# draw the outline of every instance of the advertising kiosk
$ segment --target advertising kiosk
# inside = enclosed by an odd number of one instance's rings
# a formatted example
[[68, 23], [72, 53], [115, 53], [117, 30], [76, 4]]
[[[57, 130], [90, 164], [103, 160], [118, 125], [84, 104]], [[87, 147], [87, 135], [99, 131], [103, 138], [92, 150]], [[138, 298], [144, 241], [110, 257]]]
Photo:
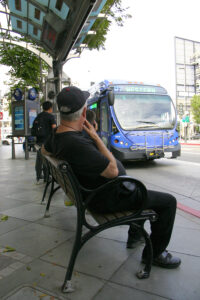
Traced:
[[12, 159], [15, 159], [15, 144], [14, 137], [24, 137], [25, 139], [25, 159], [29, 159], [28, 144], [28, 137], [31, 136], [31, 130], [33, 123], [34, 120], [40, 111], [40, 104], [38, 99], [38, 95], [36, 89], [34, 88], [29, 89], [27, 93], [25, 90], [23, 94], [21, 89], [18, 88], [14, 90], [13, 97], [11, 104], [12, 118]]

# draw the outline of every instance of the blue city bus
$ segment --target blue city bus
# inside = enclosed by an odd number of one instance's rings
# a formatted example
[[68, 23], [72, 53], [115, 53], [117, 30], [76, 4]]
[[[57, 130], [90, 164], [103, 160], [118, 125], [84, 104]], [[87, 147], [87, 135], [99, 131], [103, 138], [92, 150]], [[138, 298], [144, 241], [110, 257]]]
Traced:
[[113, 81], [104, 80], [98, 84], [91, 86], [90, 93], [90, 97], [88, 100], [88, 109], [94, 110], [97, 117], [98, 129], [98, 133], [100, 137], [116, 158], [122, 161], [131, 160], [152, 160], [165, 157], [174, 158], [180, 156], [180, 148], [179, 137], [177, 129], [177, 119], [176, 110], [172, 100], [165, 89], [158, 85], [153, 85], [121, 80]]

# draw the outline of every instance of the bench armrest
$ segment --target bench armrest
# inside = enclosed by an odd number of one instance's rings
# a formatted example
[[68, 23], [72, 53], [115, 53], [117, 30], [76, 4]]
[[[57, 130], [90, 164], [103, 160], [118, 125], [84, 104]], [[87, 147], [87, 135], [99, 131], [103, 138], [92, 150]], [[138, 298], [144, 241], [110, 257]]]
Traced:
[[[119, 176], [112, 180], [97, 188], [93, 190], [90, 190], [86, 189], [81, 186], [81, 189], [87, 194], [85, 202], [86, 207], [87, 207], [97, 194], [112, 188], [115, 186], [119, 185], [121, 183], [132, 183], [134, 188], [130, 192], [136, 190], [134, 189], [139, 189], [140, 192], [142, 196], [142, 198], [140, 210], [144, 210], [143, 209], [146, 203], [147, 197], [147, 190], [144, 184], [140, 182], [140, 181], [129, 176], [128, 176], [122, 175], [124, 176]], [[128, 186], [127, 189], [128, 190], [129, 190]]]

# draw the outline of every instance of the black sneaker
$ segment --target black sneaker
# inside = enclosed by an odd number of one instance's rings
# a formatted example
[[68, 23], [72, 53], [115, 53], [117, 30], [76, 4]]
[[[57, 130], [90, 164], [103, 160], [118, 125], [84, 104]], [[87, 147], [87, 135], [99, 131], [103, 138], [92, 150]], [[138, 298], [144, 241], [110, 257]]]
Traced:
[[[177, 257], [173, 257], [169, 252], [165, 250], [165, 251], [162, 252], [158, 257], [154, 258], [152, 264], [163, 268], [172, 269], [177, 268], [181, 263], [181, 259]], [[144, 258], [142, 258], [142, 263], [146, 263], [146, 259]]]

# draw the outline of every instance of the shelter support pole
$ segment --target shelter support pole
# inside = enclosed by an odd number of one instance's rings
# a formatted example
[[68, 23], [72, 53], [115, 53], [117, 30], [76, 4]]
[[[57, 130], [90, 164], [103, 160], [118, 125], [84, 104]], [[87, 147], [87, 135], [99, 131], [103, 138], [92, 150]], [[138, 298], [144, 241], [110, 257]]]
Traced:
[[[59, 61], [54, 60], [53, 62], [53, 66], [54, 80], [56, 96], [61, 90], [62, 86], [61, 78], [62, 80], [62, 71], [63, 63]], [[58, 126], [60, 122], [59, 117], [56, 101], [56, 99], [54, 99], [53, 106], [53, 112], [56, 118], [57, 124]]]
[[[53, 67], [54, 79], [55, 89], [56, 95], [60, 92], [61, 88], [61, 82], [62, 72], [62, 68], [63, 64], [61, 62], [54, 60], [53, 63]], [[56, 112], [57, 112], [57, 109], [56, 102], [54, 102], [54, 107], [53, 111]]]

